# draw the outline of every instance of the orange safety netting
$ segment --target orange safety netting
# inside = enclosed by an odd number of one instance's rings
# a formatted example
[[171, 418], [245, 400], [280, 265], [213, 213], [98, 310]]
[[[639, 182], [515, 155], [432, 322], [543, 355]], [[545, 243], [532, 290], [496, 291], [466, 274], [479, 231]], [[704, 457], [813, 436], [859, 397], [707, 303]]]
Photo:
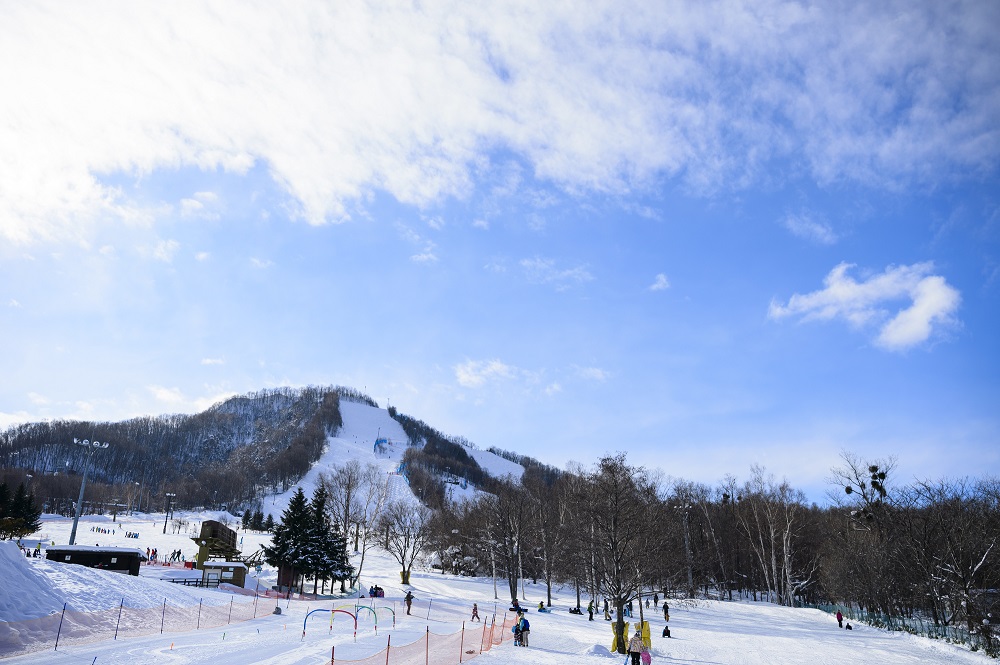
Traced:
[[[274, 601], [266, 601], [263, 596], [252, 601], [232, 599], [228, 604], [217, 605], [175, 606], [165, 602], [159, 606], [147, 608], [120, 607], [88, 612], [65, 610], [41, 618], [12, 622], [0, 622], [0, 658], [61, 646], [78, 645], [112, 639], [214, 628], [269, 615], [274, 611]], [[452, 665], [466, 662], [497, 645], [513, 639], [512, 628], [516, 620], [514, 615], [504, 615], [502, 619], [489, 619], [473, 624], [451, 634], [439, 634], [427, 629], [424, 637], [405, 645], [392, 644], [391, 628], [393, 624], [390, 612], [388, 617], [378, 622], [388, 631], [386, 647], [376, 653], [361, 659], [335, 658], [335, 646], [331, 651], [331, 663], [342, 662], [363, 665]], [[433, 608], [425, 607], [421, 619], [426, 619], [428, 608], [435, 617], [432, 621], [443, 621], [466, 612], [443, 603]], [[387, 605], [373, 608], [383, 615]]]
[[500, 622], [484, 622], [471, 628], [467, 626], [455, 633], [440, 635], [427, 630], [424, 637], [413, 642], [402, 646], [392, 645], [391, 636], [387, 639], [387, 646], [376, 653], [360, 659], [336, 657], [335, 647], [331, 656], [331, 665], [338, 663], [349, 663], [353, 665], [456, 665], [467, 662], [496, 645], [514, 638], [511, 631], [516, 619], [506, 617]]
[[159, 633], [178, 632], [217, 627], [272, 614], [274, 601], [235, 599], [226, 604], [218, 605], [173, 606], [165, 602], [159, 606], [147, 608], [119, 607], [87, 612], [65, 609], [40, 618], [9, 622], [0, 621], [0, 658], [63, 645], [82, 644], [111, 639], [149, 635]]

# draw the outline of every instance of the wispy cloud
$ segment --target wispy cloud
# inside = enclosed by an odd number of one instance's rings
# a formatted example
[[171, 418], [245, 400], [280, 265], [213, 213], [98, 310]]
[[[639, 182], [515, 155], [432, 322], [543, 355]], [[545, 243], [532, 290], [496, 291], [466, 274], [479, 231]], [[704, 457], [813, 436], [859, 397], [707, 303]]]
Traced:
[[186, 399], [180, 389], [175, 387], [171, 388], [155, 385], [151, 385], [146, 388], [159, 403], [165, 404], [168, 408], [175, 408], [179, 405], [185, 403]]
[[[942, 276], [931, 274], [934, 267], [931, 261], [907, 266], [890, 267], [880, 274], [873, 275], [860, 283], [846, 274], [852, 265], [843, 262], [832, 270], [824, 280], [824, 289], [810, 293], [793, 295], [785, 305], [773, 300], [769, 309], [769, 317], [774, 320], [797, 315], [804, 320], [842, 318], [855, 327], [874, 325], [878, 330], [876, 344], [889, 350], [903, 350], [928, 340], [936, 326], [956, 323], [954, 316], [961, 301], [960, 293], [948, 284]], [[910, 301], [907, 306], [893, 310], [887, 306], [900, 301]]]
[[578, 266], [570, 268], [562, 268], [557, 266], [555, 260], [536, 257], [529, 259], [521, 259], [520, 264], [528, 280], [537, 283], [554, 285], [557, 290], [564, 290], [576, 285], [592, 281], [593, 277], [586, 266]]
[[651, 291], [661, 291], [670, 288], [670, 283], [665, 274], [660, 273], [655, 276], [654, 281], [648, 288]]
[[812, 242], [824, 245], [834, 245], [839, 239], [829, 225], [815, 219], [807, 213], [787, 214], [782, 221], [783, 226], [796, 236]]
[[580, 377], [588, 380], [602, 382], [607, 380], [610, 375], [607, 371], [596, 367], [576, 367], [576, 374]]
[[[187, 168], [242, 174], [261, 163], [311, 224], [343, 220], [378, 192], [418, 207], [448, 197], [465, 197], [496, 161], [522, 163], [521, 171], [567, 192], [625, 193], [663, 178], [676, 178], [697, 191], [751, 186], [765, 178], [770, 163], [783, 163], [821, 184], [848, 180], [874, 186], [932, 182], [995, 168], [1000, 150], [996, 119], [1000, 113], [998, 68], [968, 65], [1000, 60], [995, 4], [867, 3], [842, 12], [838, 5], [775, 1], [763, 12], [754, 4], [728, 6], [723, 14], [710, 2], [655, 3], [628, 1], [588, 9], [559, 3], [429, 4], [380, 7], [319, 2], [296, 5], [229, 3], [225, 9], [195, 4], [169, 10], [126, 4], [114, 13], [95, 13], [84, 3], [11, 5], [0, 11], [0, 61], [8, 63], [0, 109], [0, 145], [22, 159], [0, 161], [0, 235], [12, 242], [76, 239], [90, 227], [142, 217], [144, 204], [106, 177]], [[197, 194], [181, 205], [192, 211], [208, 202]], [[508, 188], [532, 187], [512, 176]], [[130, 90], [125, 104], [116, 91]]]
[[173, 261], [174, 256], [180, 247], [180, 244], [174, 240], [159, 240], [155, 245], [140, 247], [140, 255], [159, 261], [169, 263]]
[[522, 373], [519, 369], [504, 363], [497, 359], [485, 361], [479, 361], [469, 360], [454, 367], [456, 379], [461, 386], [469, 388], [477, 388], [497, 379], [511, 379]]
[[268, 269], [274, 265], [273, 261], [266, 259], [262, 259], [255, 257], [250, 257], [250, 262], [253, 267], [259, 269]]
[[220, 358], [204, 358], [200, 361], [202, 365], [222, 365], [226, 362]]
[[436, 243], [430, 240], [425, 238], [412, 229], [402, 224], [397, 224], [397, 228], [402, 238], [411, 244], [416, 246], [420, 249], [417, 253], [410, 256], [411, 260], [417, 263], [434, 263], [438, 261], [438, 257], [436, 253]]

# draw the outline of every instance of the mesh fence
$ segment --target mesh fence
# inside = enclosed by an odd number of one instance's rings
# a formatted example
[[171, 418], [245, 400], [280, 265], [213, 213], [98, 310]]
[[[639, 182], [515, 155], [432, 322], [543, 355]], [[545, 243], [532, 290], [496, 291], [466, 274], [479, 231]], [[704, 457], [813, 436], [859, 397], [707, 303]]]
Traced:
[[968, 646], [973, 650], [981, 649], [993, 656], [998, 655], [998, 645], [988, 624], [978, 631], [972, 632], [967, 627], [955, 625], [942, 625], [919, 616], [906, 617], [889, 615], [860, 609], [849, 605], [827, 604], [806, 605], [831, 614], [841, 611], [846, 620], [858, 622], [874, 627], [892, 631], [899, 631]]
[[466, 662], [502, 643], [513, 639], [512, 629], [516, 619], [512, 615], [495, 622], [490, 620], [476, 624], [472, 627], [464, 626], [461, 630], [447, 634], [434, 633], [428, 628], [424, 637], [405, 645], [392, 645], [391, 636], [387, 637], [387, 646], [376, 653], [363, 658], [347, 658], [337, 657], [335, 647], [331, 654], [331, 663], [349, 663], [353, 665], [455, 665]]
[[[0, 658], [41, 650], [83, 645], [107, 640], [215, 628], [272, 614], [278, 601], [286, 610], [289, 603], [297, 603], [303, 615], [308, 615], [309, 603], [286, 599], [269, 599], [262, 595], [257, 598], [238, 597], [225, 604], [214, 605], [176, 606], [164, 601], [159, 607], [137, 608], [123, 606], [98, 611], [84, 612], [67, 609], [39, 618], [13, 622], [0, 622]], [[510, 612], [470, 624], [465, 623], [469, 613], [464, 603], [445, 601], [412, 604], [410, 616], [428, 624], [424, 636], [407, 644], [393, 644], [391, 630], [407, 611], [404, 604], [383, 601], [364, 605], [361, 601], [327, 605], [331, 609], [338, 608], [374, 623], [375, 635], [385, 634], [387, 645], [375, 653], [360, 659], [336, 657], [336, 646], [331, 647], [331, 662], [389, 665], [451, 665], [466, 662], [500, 644], [513, 639], [512, 628], [517, 618]], [[338, 615], [332, 612], [322, 620], [315, 620], [308, 629], [310, 634], [332, 632]], [[432, 629], [432, 624], [447, 628], [462, 622], [461, 630], [447, 633]]]
[[0, 621], [0, 658], [63, 645], [78, 645], [106, 640], [217, 627], [271, 614], [276, 601], [263, 598], [258, 599], [234, 598], [228, 604], [218, 605], [175, 606], [165, 602], [158, 607], [140, 608], [121, 606], [103, 610], [86, 612], [67, 609], [40, 618], [11, 622]]

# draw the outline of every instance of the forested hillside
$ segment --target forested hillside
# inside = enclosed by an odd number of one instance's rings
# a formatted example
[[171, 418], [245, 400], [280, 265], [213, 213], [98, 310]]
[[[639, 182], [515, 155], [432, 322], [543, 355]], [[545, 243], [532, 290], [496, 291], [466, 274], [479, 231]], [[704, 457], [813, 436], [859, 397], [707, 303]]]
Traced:
[[341, 426], [340, 399], [376, 404], [370, 397], [345, 387], [309, 387], [301, 389], [281, 388], [256, 392], [227, 399], [198, 414], [149, 416], [118, 422], [87, 422], [62, 420], [18, 425], [0, 433], [0, 465], [13, 482], [31, 474], [31, 491], [53, 511], [67, 510], [65, 503], [75, 498], [90, 450], [73, 442], [76, 438], [109, 443], [108, 448], [94, 451], [88, 477], [88, 499], [108, 510], [133, 508], [137, 505], [162, 510], [163, 491], [175, 492], [179, 506], [243, 505], [266, 491], [284, 490], [301, 477], [321, 454], [327, 436], [335, 434]]

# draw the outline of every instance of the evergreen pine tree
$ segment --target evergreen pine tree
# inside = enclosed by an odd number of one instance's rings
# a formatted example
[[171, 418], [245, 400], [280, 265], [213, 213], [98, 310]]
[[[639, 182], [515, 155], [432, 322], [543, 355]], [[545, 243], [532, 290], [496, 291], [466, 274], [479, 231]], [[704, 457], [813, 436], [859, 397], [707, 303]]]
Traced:
[[346, 550], [346, 539], [342, 537], [332, 524], [327, 511], [328, 495], [324, 486], [320, 483], [315, 490], [310, 506], [310, 510], [312, 519], [306, 541], [307, 550], [303, 557], [305, 569], [314, 579], [314, 594], [319, 580], [328, 580], [339, 581], [349, 579], [354, 572], [348, 560]]
[[241, 521], [241, 525], [244, 530], [248, 530], [251, 526], [252, 518], [252, 511], [248, 509], [243, 512]]
[[40, 520], [41, 510], [36, 507], [33, 494], [28, 494], [23, 482], [19, 485], [13, 497], [11, 497], [9, 489], [6, 483], [0, 483], [0, 540], [14, 538], [20, 538], [38, 530], [41, 525]]
[[22, 482], [19, 486], [14, 498], [13, 504], [16, 517], [21, 520], [21, 533], [17, 534], [17, 537], [25, 536], [34, 532], [41, 528], [40, 515], [41, 517], [41, 509], [36, 505], [33, 492], [29, 494]]
[[251, 522], [251, 528], [255, 530], [259, 531], [264, 529], [264, 516], [262, 511], [259, 507], [253, 514]]
[[307, 550], [306, 539], [312, 519], [312, 515], [300, 486], [291, 499], [288, 506], [282, 515], [281, 522], [273, 527], [272, 545], [263, 547], [265, 560], [271, 565], [278, 567], [289, 567], [293, 570], [289, 584], [293, 585], [298, 575], [304, 572], [304, 554]]
[[275, 523], [274, 519], [272, 515], [268, 514], [261, 527], [264, 531], [269, 532], [273, 532], [275, 527]]

